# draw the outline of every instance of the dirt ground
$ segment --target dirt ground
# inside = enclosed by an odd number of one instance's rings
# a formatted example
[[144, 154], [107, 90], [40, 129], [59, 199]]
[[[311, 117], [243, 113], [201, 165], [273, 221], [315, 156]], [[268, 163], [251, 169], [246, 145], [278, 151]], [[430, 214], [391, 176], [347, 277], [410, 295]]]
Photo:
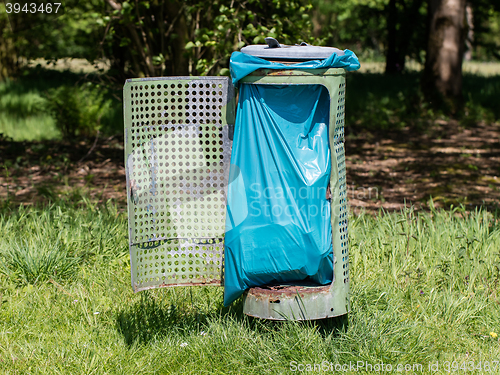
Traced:
[[[447, 207], [463, 204], [468, 210], [481, 205], [491, 209], [498, 208], [500, 200], [500, 124], [480, 124], [464, 130], [455, 122], [439, 122], [427, 132], [416, 132], [406, 129], [395, 132], [349, 132], [346, 139], [348, 196], [351, 208], [356, 213], [363, 209], [373, 213], [381, 209], [392, 211], [401, 209], [406, 204], [414, 204], [417, 209], [427, 209], [431, 195], [436, 206]], [[53, 199], [57, 196], [65, 196], [73, 200], [89, 195], [94, 199], [103, 202], [113, 198], [123, 209], [126, 203], [123, 138], [112, 137], [93, 140], [82, 141], [72, 145], [62, 142], [14, 142], [0, 137], [0, 200], [12, 205], [23, 204], [28, 205]]]
[[412, 203], [418, 208], [427, 209], [431, 196], [436, 206], [447, 207], [463, 204], [468, 209], [481, 205], [491, 209], [498, 207], [500, 200], [500, 124], [478, 124], [472, 128], [463, 129], [455, 122], [443, 122], [437, 123], [430, 131], [419, 134], [407, 129], [397, 132], [390, 132], [374, 134], [363, 133], [346, 140], [347, 167], [350, 203], [352, 209], [357, 210], [363, 207], [372, 212], [381, 208], [389, 211], [401, 209], [407, 203]]

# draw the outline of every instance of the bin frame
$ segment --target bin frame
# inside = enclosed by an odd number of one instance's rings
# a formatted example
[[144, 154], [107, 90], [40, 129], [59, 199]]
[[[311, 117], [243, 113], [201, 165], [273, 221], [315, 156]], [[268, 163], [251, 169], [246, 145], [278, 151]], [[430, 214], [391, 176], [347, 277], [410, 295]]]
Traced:
[[329, 137], [331, 160], [330, 190], [331, 194], [331, 214], [333, 253], [333, 283], [323, 286], [317, 286], [306, 283], [292, 283], [270, 286], [252, 288], [244, 293], [243, 311], [246, 315], [271, 320], [312, 320], [329, 318], [344, 315], [350, 311], [349, 268], [346, 171], [344, 141], [345, 97], [345, 79], [346, 71], [341, 68], [328, 68], [330, 69], [291, 70], [259, 69], [240, 80], [239, 84], [278, 85], [323, 85], [327, 90], [330, 98]]

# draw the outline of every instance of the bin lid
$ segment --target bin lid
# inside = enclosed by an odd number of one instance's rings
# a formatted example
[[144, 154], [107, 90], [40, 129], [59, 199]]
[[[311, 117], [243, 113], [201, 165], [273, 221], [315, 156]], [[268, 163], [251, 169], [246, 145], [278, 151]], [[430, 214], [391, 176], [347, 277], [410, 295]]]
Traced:
[[303, 42], [299, 45], [284, 45], [279, 43], [276, 39], [268, 37], [269, 38], [265, 38], [267, 45], [250, 45], [242, 48], [240, 52], [250, 55], [265, 59], [290, 60], [315, 60], [326, 59], [335, 53], [339, 56], [343, 56], [344, 52], [338, 48], [330, 47], [313, 46]]

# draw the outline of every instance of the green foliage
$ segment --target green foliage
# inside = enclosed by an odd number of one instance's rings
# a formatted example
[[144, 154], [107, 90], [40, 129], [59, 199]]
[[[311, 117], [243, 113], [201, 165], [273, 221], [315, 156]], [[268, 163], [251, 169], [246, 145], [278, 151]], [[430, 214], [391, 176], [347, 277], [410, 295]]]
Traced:
[[[13, 53], [26, 59], [44, 58], [48, 60], [54, 60], [66, 57], [78, 57], [93, 60], [98, 57], [98, 51], [95, 47], [99, 42], [99, 30], [93, 23], [92, 14], [101, 7], [98, 1], [89, 1], [69, 0], [62, 3], [58, 13], [36, 12], [20, 12], [16, 14], [11, 14], [6, 23], [5, 10], [0, 8], [0, 35], [9, 45]], [[0, 54], [0, 66], [2, 61]], [[16, 73], [20, 73], [19, 69]]]
[[[228, 55], [246, 44], [263, 43], [266, 36], [274, 36], [283, 43], [294, 44], [303, 41], [352, 49], [364, 60], [382, 60], [387, 52], [389, 36], [394, 36], [397, 54], [422, 61], [426, 47], [426, 5], [420, 0], [394, 0], [395, 7], [389, 7], [389, 0], [352, 0], [340, 2], [313, 0], [253, 0], [245, 1], [215, 0], [207, 3], [199, 0], [141, 1], [88, 1], [70, 0], [63, 3], [61, 15], [19, 13], [8, 20], [4, 4], [0, 3], [0, 79], [21, 74], [22, 61], [42, 57], [50, 61], [66, 57], [79, 57], [93, 61], [97, 58], [108, 58], [112, 64], [111, 74], [121, 78], [149, 76], [199, 74], [227, 74]], [[474, 18], [474, 36], [475, 56], [480, 59], [498, 57], [499, 5], [487, 0], [471, 0]], [[394, 22], [389, 22], [391, 8], [395, 12]]]
[[4, 83], [0, 84], [0, 108], [1, 112], [11, 115], [27, 116], [26, 117], [35, 115], [42, 111], [45, 103], [43, 99], [37, 92], [33, 91], [22, 92], [15, 82], [7, 80]]
[[276, 0], [237, 2], [226, 0], [215, 0], [211, 2], [197, 1], [182, 2], [178, 1], [164, 2], [130, 1], [110, 2], [113, 10], [98, 17], [96, 21], [107, 27], [104, 49], [105, 55], [111, 59], [115, 68], [125, 76], [184, 75], [188, 74], [199, 75], [216, 74], [228, 66], [228, 60], [231, 53], [247, 44], [263, 43], [266, 36], [275, 36], [283, 43], [294, 44], [303, 41], [314, 42], [311, 36], [312, 28], [309, 16], [311, 6], [306, 0]]
[[65, 139], [72, 140], [76, 135], [85, 136], [93, 136], [101, 129], [101, 117], [111, 108], [111, 100], [106, 97], [106, 92], [98, 85], [94, 85], [88, 83], [81, 86], [62, 86], [48, 90], [46, 97], [48, 110], [55, 119], [56, 126]]
[[369, 57], [379, 59], [383, 56], [386, 33], [386, 20], [384, 15], [384, 11], [389, 1], [387, 0], [352, 0], [340, 2], [336, 1], [329, 1], [313, 0], [313, 9], [314, 35], [320, 39], [323, 45], [335, 46], [339, 48], [348, 48], [354, 51], [363, 60]]
[[387, 55], [390, 37], [394, 38], [394, 46], [396, 53], [404, 59], [406, 57], [421, 61], [426, 47], [426, 6], [422, 0], [395, 0], [394, 14], [390, 14], [390, 0], [353, 0], [338, 2], [313, 0], [313, 12], [314, 36], [320, 39], [322, 44], [342, 48], [348, 48], [356, 52], [362, 61], [383, 61]]
[[369, 73], [354, 73], [347, 78], [346, 101], [346, 122], [349, 127], [373, 130], [381, 129], [386, 130], [401, 128], [407, 126], [417, 126], [433, 117], [433, 113], [429, 113], [419, 91], [418, 81], [420, 76], [416, 73], [410, 73], [399, 76]]
[[473, 99], [470, 93], [467, 101], [466, 101], [460, 121], [461, 124], [466, 127], [474, 127], [480, 122], [484, 121], [490, 123], [494, 121], [495, 117], [495, 109], [489, 108], [483, 104], [478, 101]]
[[6, 80], [0, 83], [0, 132], [18, 141], [56, 139], [61, 137], [61, 131], [67, 119], [62, 118], [56, 127], [56, 115], [53, 111], [56, 103], [70, 103], [67, 109], [72, 112], [72, 120], [78, 120], [69, 125], [76, 134], [85, 135], [94, 135], [97, 129], [106, 135], [113, 135], [123, 131], [122, 103], [115, 97], [113, 88], [99, 84], [78, 84], [84, 77], [92, 81], [103, 82], [102, 76], [78, 74], [65, 71], [61, 72], [38, 67], [33, 69], [25, 70], [23, 76], [12, 80]]
[[473, 58], [482, 61], [486, 61], [494, 59], [500, 60], [500, 53], [498, 52], [500, 48], [500, 3], [498, 2], [486, 0], [472, 0], [470, 3], [472, 7], [473, 17], [473, 28], [474, 36], [473, 43], [474, 49]]
[[[73, 102], [74, 117], [82, 116], [90, 122], [90, 129], [98, 127], [96, 116], [101, 115], [99, 128], [102, 134], [111, 135], [123, 132], [122, 104], [112, 96], [108, 89], [91, 85], [83, 85], [83, 90], [75, 83], [83, 76], [66, 72], [56, 72], [40, 69], [34, 69], [25, 76], [14, 81], [7, 81], [0, 83], [0, 132], [18, 141], [29, 140], [55, 139], [61, 137], [61, 133], [47, 107], [47, 100], [44, 93], [57, 91], [69, 91], [76, 97], [65, 97], [62, 93], [57, 97], [62, 101]], [[348, 74], [347, 83], [346, 113], [348, 128], [362, 128], [371, 130], [400, 128], [409, 125], [427, 128], [432, 121], [442, 115], [437, 111], [429, 108], [419, 91], [419, 72], [409, 72], [399, 76], [394, 76], [377, 73], [357, 73]], [[464, 125], [471, 126], [480, 121], [494, 121], [500, 119], [500, 108], [497, 104], [497, 98], [500, 93], [500, 80], [495, 73], [498, 69], [490, 65], [474, 64], [475, 74], [465, 74], [463, 80], [466, 103], [461, 115], [461, 120]], [[375, 71], [383, 71], [383, 63], [373, 63], [381, 67]], [[487, 77], [482, 74], [483, 69], [492, 76]], [[82, 134], [87, 134], [88, 130], [84, 128]], [[63, 89], [69, 85], [69, 89]]]
[[305, 1], [293, 0], [259, 1], [252, 0], [244, 3], [219, 0], [212, 2], [208, 7], [205, 1], [187, 8], [188, 13], [196, 20], [200, 20], [200, 15], [204, 13], [203, 19], [212, 21], [197, 23], [194, 33], [185, 47], [191, 60], [196, 63], [195, 70], [202, 75], [214, 74], [222, 68], [228, 66], [228, 59], [231, 53], [248, 44], [265, 44], [265, 37], [274, 37], [284, 44], [300, 44], [303, 40], [313, 45], [315, 41], [312, 35], [312, 23], [309, 15], [312, 5]]

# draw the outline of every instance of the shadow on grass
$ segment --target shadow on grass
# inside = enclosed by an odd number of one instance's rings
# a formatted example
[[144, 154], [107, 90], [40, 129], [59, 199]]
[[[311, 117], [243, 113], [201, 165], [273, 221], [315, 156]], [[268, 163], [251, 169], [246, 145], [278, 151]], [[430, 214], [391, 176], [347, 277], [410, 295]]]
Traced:
[[[243, 301], [241, 298], [228, 307], [222, 307], [222, 300], [219, 296], [207, 305], [199, 299], [204, 290], [197, 290], [193, 293], [185, 290], [181, 292], [185, 297], [176, 296], [176, 290], [171, 289], [140, 292], [140, 298], [132, 304], [124, 307], [119, 310], [116, 317], [116, 326], [119, 333], [123, 335], [126, 345], [132, 345], [136, 343], [146, 343], [154, 339], [165, 336], [171, 331], [200, 331], [212, 321], [220, 319], [230, 319], [240, 322], [249, 320], [242, 312]], [[206, 299], [214, 296], [207, 295]]]
[[127, 345], [142, 344], [167, 336], [173, 332], [193, 332], [206, 330], [206, 327], [215, 321], [235, 322], [245, 328], [261, 334], [273, 333], [285, 329], [291, 324], [304, 328], [314, 328], [324, 337], [331, 335], [335, 336], [347, 331], [348, 323], [348, 315], [334, 318], [311, 321], [274, 321], [250, 317], [243, 314], [243, 298], [240, 298], [228, 307], [222, 307], [222, 300], [218, 300], [211, 308], [200, 307], [199, 289], [194, 292], [196, 298], [190, 300], [189, 294], [185, 293], [183, 298], [175, 298], [171, 290], [163, 291], [141, 291], [139, 300], [130, 305], [121, 308], [116, 315], [116, 327]]
[[286, 328], [291, 324], [295, 325], [300, 329], [311, 329], [315, 330], [324, 338], [331, 336], [337, 337], [348, 331], [349, 324], [348, 319], [348, 313], [337, 317], [324, 319], [304, 321], [278, 321], [268, 320], [250, 317], [246, 317], [249, 323], [249, 328], [258, 332], [268, 332], [272, 331], [275, 332]]
[[322, 319], [311, 322], [313, 325], [324, 338], [332, 334], [337, 337], [343, 333], [347, 332], [349, 325], [349, 315], [345, 314], [334, 318]]

